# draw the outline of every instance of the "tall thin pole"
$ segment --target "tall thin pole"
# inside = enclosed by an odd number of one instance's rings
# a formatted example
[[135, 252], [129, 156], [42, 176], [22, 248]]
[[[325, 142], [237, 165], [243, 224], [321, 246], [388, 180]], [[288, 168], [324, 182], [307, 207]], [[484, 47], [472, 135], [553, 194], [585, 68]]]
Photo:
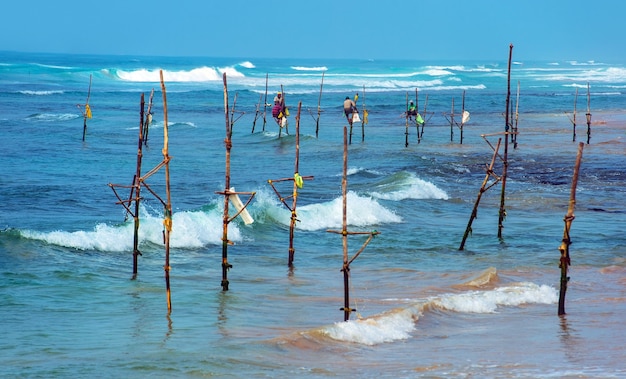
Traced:
[[86, 100], [84, 112], [83, 111], [84, 121], [82, 139], [82, 141], [86, 141], [85, 140], [87, 125], [87, 119], [92, 117], [92, 116], [89, 103], [92, 83], [92, 75], [90, 75], [89, 85], [87, 98]]
[[565, 297], [567, 289], [567, 284], [569, 280], [568, 273], [568, 268], [571, 263], [569, 251], [569, 247], [571, 243], [570, 236], [570, 232], [571, 224], [575, 218], [574, 213], [576, 199], [576, 191], [580, 165], [581, 161], [584, 144], [580, 141], [578, 148], [577, 156], [573, 176], [567, 215], [563, 218], [565, 223], [562, 243], [559, 248], [560, 252], [560, 260], [559, 267], [561, 271], [560, 288], [558, 310], [558, 315], [565, 315]]
[[591, 115], [592, 117], [590, 110], [590, 89], [589, 84], [588, 82], [587, 89], [587, 110], [586, 114], [587, 128], [587, 144], [591, 143], [590, 142], [591, 130]]
[[347, 160], [348, 155], [347, 140], [347, 130], [344, 126], [343, 135], [344, 144], [343, 159], [342, 190], [342, 237], [343, 259], [343, 264], [342, 269], [344, 281], [344, 321], [346, 321], [350, 318], [351, 309], [349, 305], [349, 272], [350, 270], [348, 260], [348, 242], [347, 219], [347, 169], [348, 165]]
[[323, 85], [324, 77], [324, 72], [322, 72], [322, 77], [320, 87], [320, 91], [318, 99], [317, 110], [316, 129], [316, 139], [318, 136], [319, 128], [319, 124], [321, 113], [321, 101]]
[[405, 101], [405, 147], [408, 147], [409, 144], [408, 139], [409, 132], [408, 125], [409, 116], [408, 105], [409, 100], [408, 99], [408, 91], [406, 92]]
[[300, 177], [299, 170], [299, 151], [300, 147], [299, 132], [301, 105], [301, 100], [298, 104], [298, 108], [296, 118], [296, 145], [294, 171], [294, 176], [292, 196], [292, 201], [290, 225], [289, 242], [289, 256], [288, 263], [289, 267], [293, 266], [294, 257], [295, 253], [294, 244], [293, 245], [295, 227], [297, 219], [296, 207], [297, 207], [298, 188], [302, 186], [302, 182], [297, 178]]
[[170, 266], [170, 259], [169, 255], [170, 251], [170, 235], [172, 228], [172, 211], [170, 185], [169, 155], [168, 150], [169, 141], [168, 132], [168, 124], [167, 107], [166, 90], [163, 77], [163, 71], [160, 69], [160, 78], [163, 97], [164, 119], [164, 136], [163, 155], [165, 166], [166, 196], [167, 200], [165, 208], [164, 222], [165, 256], [165, 263], [164, 267], [165, 273], [168, 314], [171, 313], [171, 302], [170, 279], [169, 275], [171, 267]]
[[263, 120], [263, 124], [262, 131], [265, 131], [266, 121], [267, 105], [268, 105], [267, 101], [268, 87], [268, 74], [266, 73], [265, 92], [264, 105]]
[[[226, 131], [225, 148], [226, 146], [225, 169], [225, 191], [230, 190], [230, 157], [232, 145], [231, 136], [232, 138], [232, 130], [229, 115], [229, 108], [227, 82], [226, 73], [223, 73], [224, 108]], [[224, 291], [228, 291], [229, 282], [227, 277], [228, 271], [232, 266], [228, 262], [228, 235], [229, 213], [229, 197], [225, 194], [224, 199], [223, 228], [222, 245], [222, 280], [221, 285]]]
[[134, 229], [133, 252], [133, 278], [136, 277], [138, 269], [138, 256], [141, 254], [138, 248], [139, 240], [138, 236], [139, 224], [140, 193], [141, 187], [140, 183], [141, 175], [142, 156], [143, 136], [144, 110], [145, 105], [144, 96], [142, 92], [140, 103], [140, 122], [138, 143], [137, 162], [136, 172], [133, 183], [133, 189], [135, 197], [135, 207], [133, 216], [134, 220]]
[[503, 223], [506, 216], [505, 203], [505, 193], [508, 165], [508, 155], [509, 133], [509, 123], [510, 111], [509, 107], [510, 101], [510, 84], [511, 68], [513, 44], [510, 44], [510, 48], [508, 64], [507, 89], [506, 104], [505, 127], [505, 140], [504, 144], [503, 167], [503, 172], [501, 178], [502, 183], [498, 227], [498, 238], [502, 238]]

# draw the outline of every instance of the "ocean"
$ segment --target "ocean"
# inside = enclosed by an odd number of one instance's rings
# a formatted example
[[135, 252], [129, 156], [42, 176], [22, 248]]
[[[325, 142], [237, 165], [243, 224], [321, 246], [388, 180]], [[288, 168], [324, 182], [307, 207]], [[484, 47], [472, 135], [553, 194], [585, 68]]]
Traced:
[[[354, 59], [277, 59], [186, 57], [146, 57], [0, 52], [0, 120], [2, 172], [0, 179], [0, 283], [2, 327], [0, 376], [20, 378], [206, 377], [247, 378], [615, 378], [626, 377], [626, 207], [626, 64], [606, 62], [533, 62], [513, 56], [510, 74], [510, 128], [517, 127], [516, 145], [508, 141], [506, 187], [493, 178], [502, 175], [506, 122], [508, 48], [500, 61], [405, 61]], [[165, 120], [160, 71], [166, 88], [172, 228], [169, 241], [171, 313], [166, 301], [163, 203], [145, 188], [141, 190], [137, 276], [133, 275], [133, 219], [119, 203], [109, 184], [130, 185], [136, 172], [141, 100], [153, 91], [152, 120], [142, 153], [142, 174], [159, 169], [144, 181], [162, 199], [167, 191], [163, 162]], [[246, 225], [239, 216], [228, 224], [228, 291], [222, 285], [224, 191], [226, 184], [226, 130], [232, 125], [228, 183], [239, 192], [255, 192], [247, 209], [254, 222]], [[559, 259], [579, 143], [583, 143], [572, 225], [565, 315], [557, 315], [560, 276]], [[288, 266], [291, 209], [298, 141], [298, 174], [307, 178], [297, 190], [296, 226], [293, 235], [294, 263]], [[344, 253], [342, 233], [343, 212], [344, 145], [347, 152], [346, 185], [347, 241], [350, 280], [344, 289]], [[282, 130], [271, 116], [271, 99], [282, 90], [289, 112], [288, 125]], [[357, 107], [367, 121], [349, 128], [342, 106], [344, 99], [358, 94]], [[420, 129], [404, 116], [408, 100], [414, 100], [425, 122]], [[486, 191], [480, 191], [499, 138], [502, 143]], [[463, 249], [458, 249], [480, 193], [477, 215]], [[224, 72], [228, 87], [229, 123], [224, 114]], [[503, 192], [506, 216], [499, 231], [498, 221]], [[351, 310], [345, 322], [343, 307], [347, 291]], [[85, 103], [91, 111], [83, 141]], [[124, 199], [130, 189], [117, 187]], [[379, 232], [360, 250], [372, 232]]]

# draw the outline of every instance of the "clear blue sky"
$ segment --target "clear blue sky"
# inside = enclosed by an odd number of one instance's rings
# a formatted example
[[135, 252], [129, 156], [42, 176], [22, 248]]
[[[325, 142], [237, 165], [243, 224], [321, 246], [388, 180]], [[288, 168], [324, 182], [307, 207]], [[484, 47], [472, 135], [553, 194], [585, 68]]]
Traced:
[[150, 0], [56, 0], [8, 0], [2, 7], [3, 19], [0, 25], [0, 50], [38, 52], [137, 55], [237, 57], [246, 58], [275, 57], [299, 58], [446, 59], [460, 60], [467, 59], [507, 60], [509, 44], [514, 43], [513, 60], [568, 60], [608, 62], [626, 61], [626, 30], [623, 25], [626, 14], [626, 1], [615, 0], [364, 0], [347, 2], [334, 0]]

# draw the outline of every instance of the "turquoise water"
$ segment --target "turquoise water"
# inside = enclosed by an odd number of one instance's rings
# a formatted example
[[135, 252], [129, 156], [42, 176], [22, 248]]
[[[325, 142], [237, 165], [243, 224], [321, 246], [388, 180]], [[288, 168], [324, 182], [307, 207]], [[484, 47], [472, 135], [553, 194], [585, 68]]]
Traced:
[[[343, 377], [621, 377], [626, 375], [624, 325], [626, 271], [624, 190], [626, 121], [623, 110], [626, 66], [597, 62], [513, 62], [511, 76], [511, 105], [519, 105], [518, 147], [510, 146], [503, 239], [497, 238], [500, 185], [484, 193], [464, 251], [458, 249], [493, 152], [481, 134], [494, 145], [504, 128], [507, 62], [320, 61], [17, 54], [0, 53], [0, 117], [3, 165], [0, 224], [0, 287], [4, 337], [1, 343], [0, 374], [13, 377]], [[173, 216], [170, 250], [172, 312], [168, 315], [165, 292], [162, 204], [144, 189], [140, 216], [138, 276], [132, 281], [133, 226], [107, 184], [130, 184], [136, 170], [140, 96], [154, 90], [154, 120], [143, 156], [144, 174], [163, 160], [163, 103], [158, 74], [162, 68], [167, 90], [169, 146]], [[352, 264], [350, 274], [351, 320], [343, 323], [342, 237], [326, 231], [342, 229], [343, 99], [359, 92], [358, 108], [370, 112], [367, 126], [356, 125], [348, 149], [348, 227], [350, 231], [380, 232]], [[223, 72], [227, 72], [230, 106], [235, 105], [230, 174], [235, 190], [257, 192], [248, 209], [255, 222], [246, 226], [239, 218], [228, 225], [229, 291], [221, 290], [222, 223], [225, 174]], [[557, 317], [559, 254], [578, 143], [585, 141], [572, 228], [571, 265], [565, 317]], [[290, 214], [266, 181], [294, 177], [296, 114], [301, 101], [299, 173], [312, 176], [298, 193], [294, 268], [287, 266]], [[266, 79], [269, 103], [282, 84], [290, 112], [289, 127], [280, 131], [268, 110], [266, 124], [256, 110], [264, 111]], [[421, 140], [402, 115], [407, 99], [414, 99], [418, 88], [418, 107], [427, 120]], [[463, 104], [471, 115], [460, 142], [460, 129], [449, 125], [451, 112], [459, 122]], [[92, 76], [89, 103], [93, 112], [83, 143], [83, 107]], [[165, 192], [163, 169], [147, 181], [161, 197]], [[355, 255], [367, 236], [348, 237], [349, 256]], [[587, 84], [592, 116], [590, 144], [586, 143]], [[292, 195], [292, 181], [275, 183], [282, 196]], [[574, 103], [577, 107], [576, 143], [571, 132]], [[318, 102], [321, 110], [316, 134]]]

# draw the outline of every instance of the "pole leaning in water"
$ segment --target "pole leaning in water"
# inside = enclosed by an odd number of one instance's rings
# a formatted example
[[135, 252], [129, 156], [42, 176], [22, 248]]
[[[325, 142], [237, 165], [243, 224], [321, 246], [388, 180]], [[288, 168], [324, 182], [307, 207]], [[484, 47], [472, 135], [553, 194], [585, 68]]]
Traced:
[[571, 225], [575, 217], [574, 212], [576, 200], [576, 191], [584, 144], [581, 141], [578, 146], [578, 150], [574, 170], [567, 214], [565, 215], [564, 220], [565, 225], [562, 242], [559, 248], [560, 254], [560, 260], [559, 267], [561, 272], [558, 311], [558, 315], [565, 315], [565, 297], [567, 289], [567, 284], [569, 280], [568, 273], [568, 268], [571, 263], [569, 251], [569, 247], [571, 243], [570, 234]]

